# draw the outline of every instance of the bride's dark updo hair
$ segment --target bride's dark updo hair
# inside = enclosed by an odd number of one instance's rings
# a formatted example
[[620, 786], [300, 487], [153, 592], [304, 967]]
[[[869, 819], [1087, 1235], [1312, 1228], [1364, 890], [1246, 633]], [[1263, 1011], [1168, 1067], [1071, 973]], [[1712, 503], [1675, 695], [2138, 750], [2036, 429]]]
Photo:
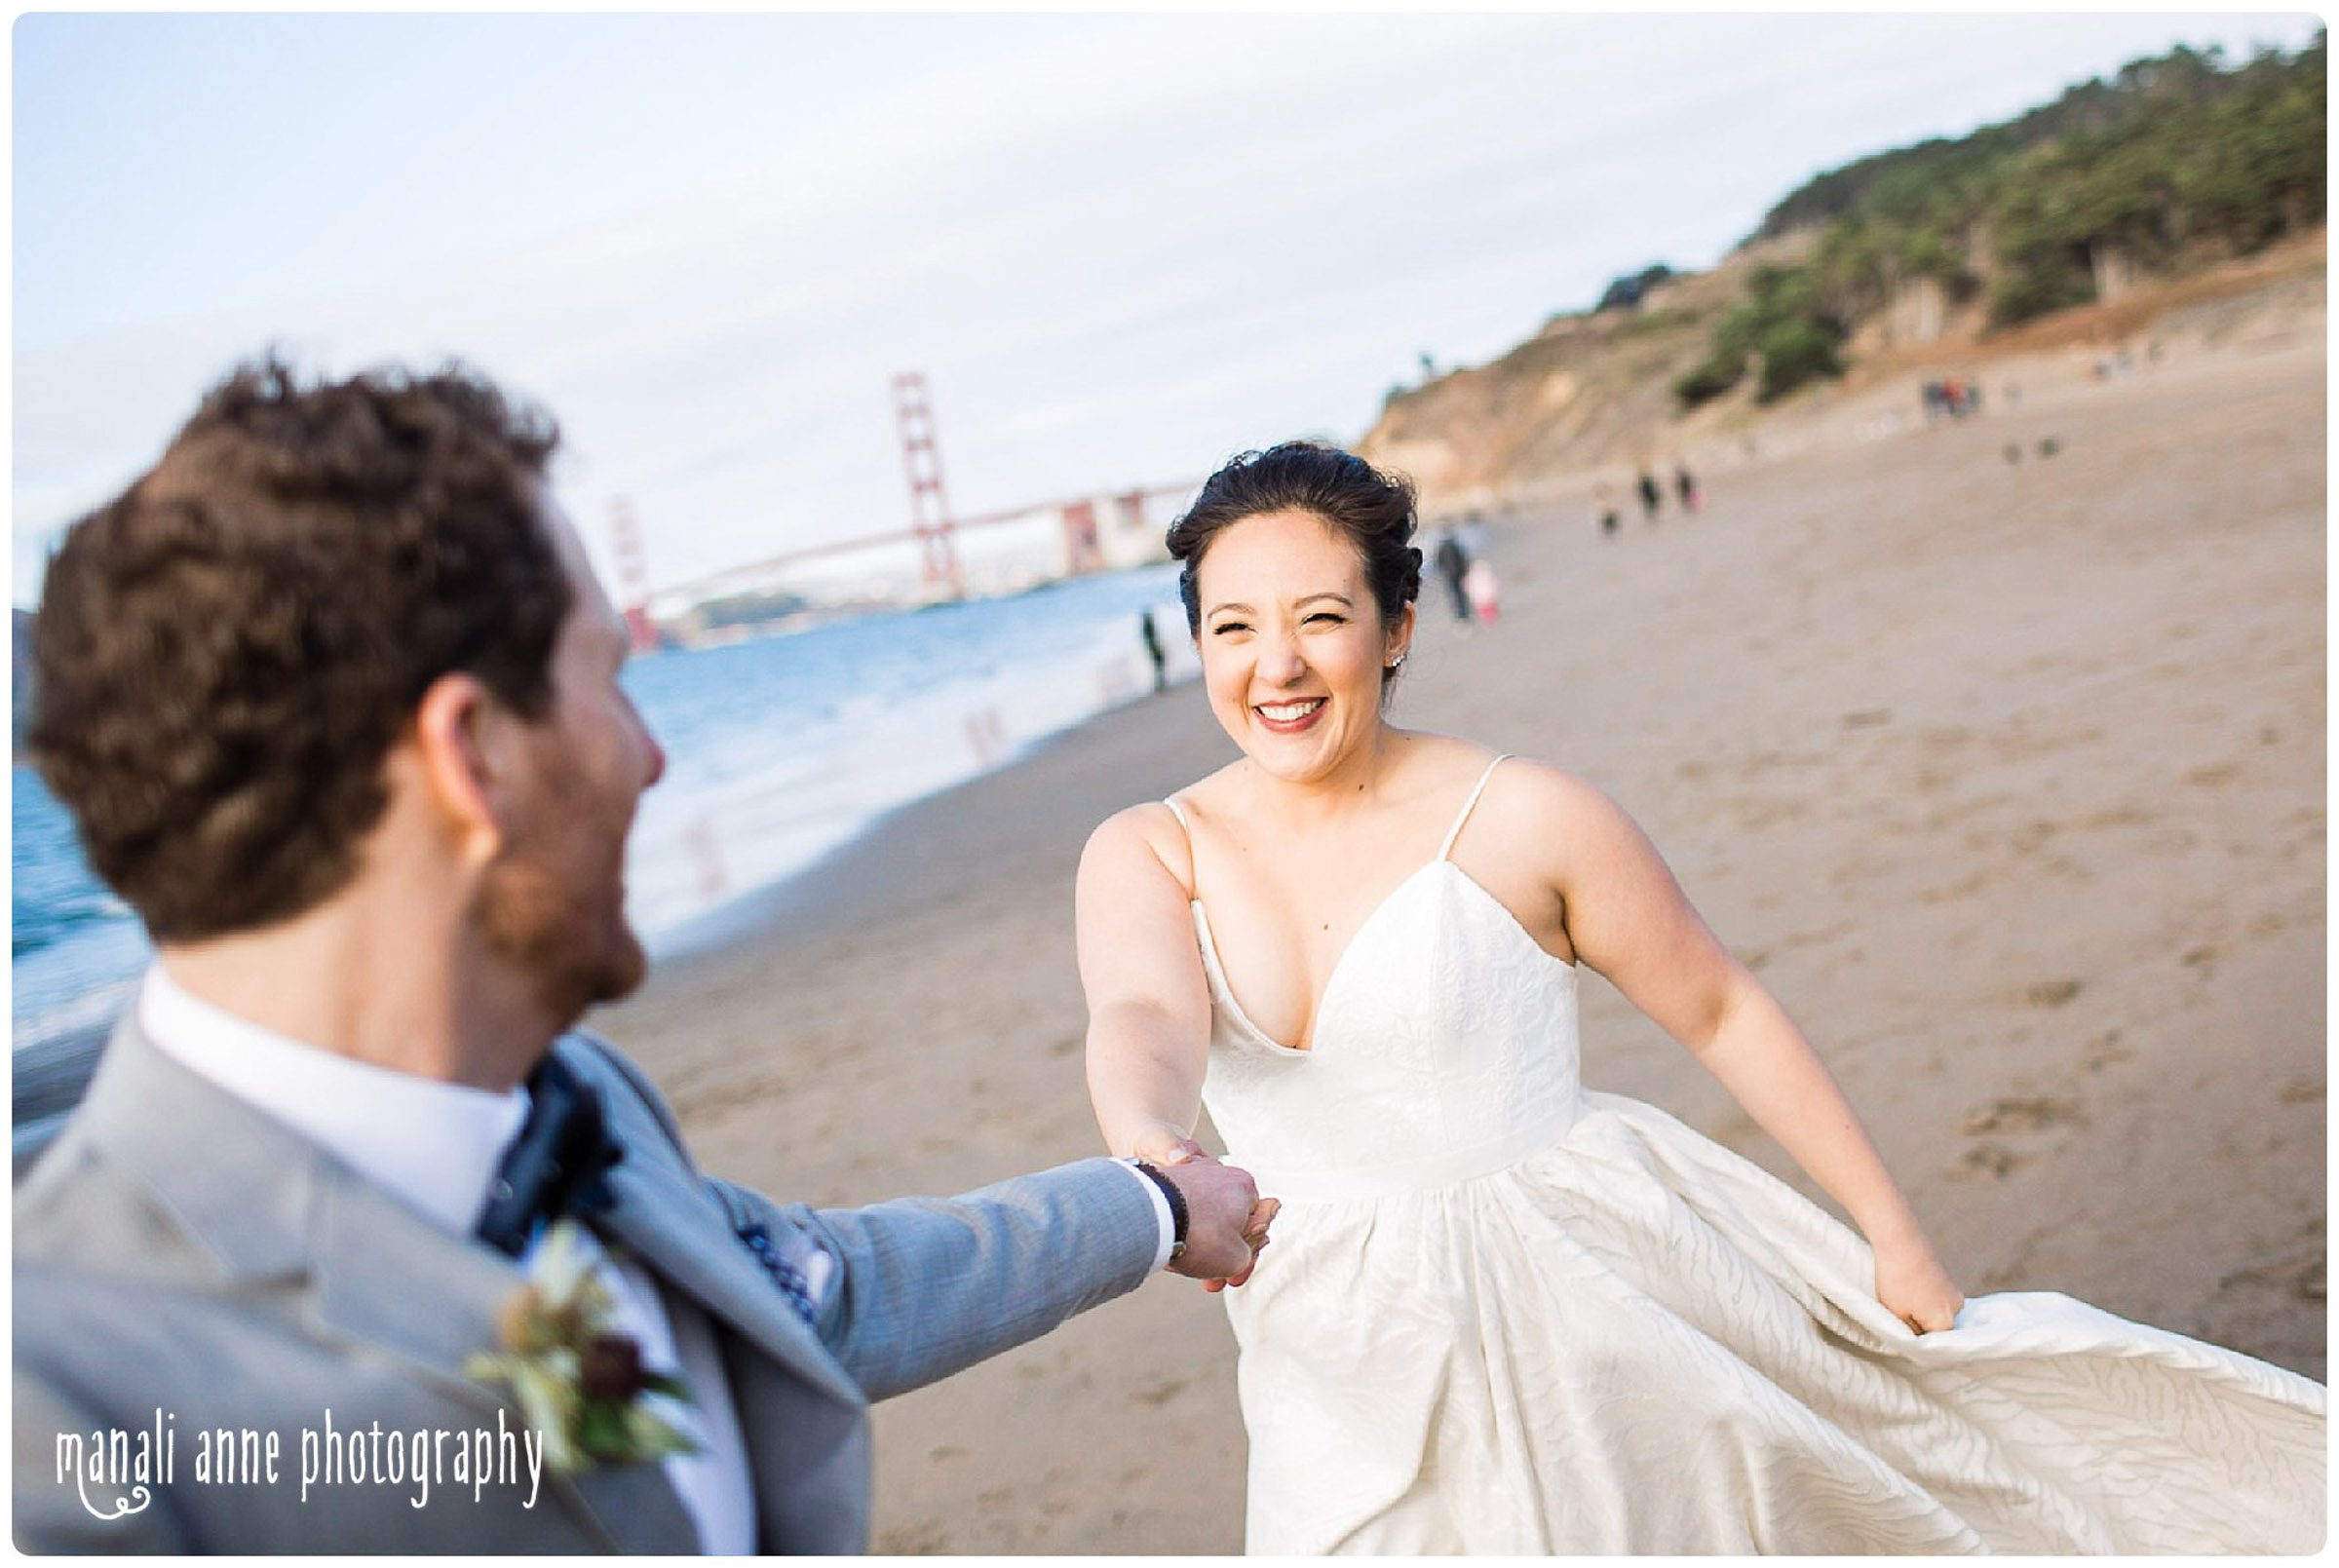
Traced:
[[1295, 440], [1235, 456], [1206, 480], [1192, 506], [1172, 523], [1166, 540], [1170, 555], [1183, 563], [1179, 585], [1190, 632], [1199, 635], [1200, 612], [1197, 573], [1202, 558], [1218, 533], [1246, 517], [1285, 511], [1307, 512], [1323, 519], [1355, 548], [1385, 628], [1394, 628], [1419, 593], [1422, 553], [1408, 543], [1416, 529], [1416, 497], [1409, 479], [1380, 471], [1354, 454], [1324, 444]]

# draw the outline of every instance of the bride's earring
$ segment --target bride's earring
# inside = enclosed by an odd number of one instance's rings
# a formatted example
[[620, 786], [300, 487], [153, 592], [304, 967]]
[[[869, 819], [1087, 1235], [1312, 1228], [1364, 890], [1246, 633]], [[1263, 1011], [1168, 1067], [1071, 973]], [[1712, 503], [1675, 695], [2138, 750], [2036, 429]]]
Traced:
[[1384, 666], [1387, 672], [1394, 672], [1402, 667], [1407, 657], [1407, 652], [1400, 652]]

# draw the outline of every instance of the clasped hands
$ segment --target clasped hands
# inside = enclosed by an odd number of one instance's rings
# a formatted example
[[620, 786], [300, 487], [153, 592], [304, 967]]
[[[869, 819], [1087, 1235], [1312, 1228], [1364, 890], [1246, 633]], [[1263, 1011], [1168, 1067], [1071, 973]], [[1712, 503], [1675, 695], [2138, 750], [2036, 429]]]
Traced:
[[1165, 1128], [1142, 1139], [1132, 1153], [1157, 1166], [1177, 1186], [1188, 1209], [1187, 1244], [1183, 1255], [1170, 1265], [1170, 1272], [1201, 1280], [1211, 1293], [1246, 1283], [1268, 1242], [1268, 1231], [1280, 1207], [1280, 1200], [1259, 1197], [1252, 1175], [1239, 1167], [1227, 1166], [1208, 1154], [1198, 1142]]

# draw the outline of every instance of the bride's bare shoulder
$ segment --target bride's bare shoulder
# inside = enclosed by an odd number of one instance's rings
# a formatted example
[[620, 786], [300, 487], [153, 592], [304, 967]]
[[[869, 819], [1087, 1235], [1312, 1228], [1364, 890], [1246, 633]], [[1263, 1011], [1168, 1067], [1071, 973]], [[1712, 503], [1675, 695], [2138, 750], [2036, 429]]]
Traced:
[[1171, 796], [1189, 825], [1198, 821], [1205, 822], [1228, 821], [1236, 812], [1236, 792], [1232, 786], [1236, 776], [1243, 770], [1244, 762], [1238, 759], [1179, 789]]
[[[1119, 854], [1138, 847], [1153, 850], [1158, 857], [1171, 843], [1183, 845], [1185, 830], [1170, 807], [1164, 801], [1149, 801], [1123, 808], [1099, 823], [1089, 836], [1088, 853], [1093, 856], [1100, 851]], [[1185, 856], [1181, 846], [1178, 856]]]
[[1422, 730], [1400, 734], [1410, 762], [1426, 791], [1440, 792], [1485, 780], [1487, 802], [1502, 797], [1518, 804], [1554, 807], [1599, 794], [1588, 782], [1560, 766], [1529, 756], [1506, 752], [1473, 740]]
[[1219, 806], [1219, 784], [1227, 770], [1221, 770], [1174, 793], [1175, 808], [1167, 800], [1146, 801], [1124, 808], [1101, 822], [1091, 834], [1083, 861], [1126, 861], [1132, 857], [1149, 856], [1191, 896], [1194, 880], [1190, 826], [1197, 818], [1207, 821]]
[[1578, 773], [1557, 764], [1529, 756], [1510, 755], [1489, 779], [1483, 808], [1513, 820], [1518, 826], [1539, 831], [1603, 829], [1627, 819], [1622, 807], [1601, 788]]

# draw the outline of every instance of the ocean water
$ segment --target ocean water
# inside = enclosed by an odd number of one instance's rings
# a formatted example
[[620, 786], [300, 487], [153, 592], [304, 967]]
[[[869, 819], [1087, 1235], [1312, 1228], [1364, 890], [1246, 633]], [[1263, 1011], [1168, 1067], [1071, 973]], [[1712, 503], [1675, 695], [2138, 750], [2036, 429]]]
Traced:
[[[654, 954], [688, 940], [692, 928], [743, 896], [781, 881], [860, 833], [886, 811], [1008, 763], [1036, 741], [1152, 691], [1152, 671], [1137, 631], [1140, 612], [1153, 611], [1174, 680], [1192, 675], [1195, 661], [1176, 600], [1175, 566], [1167, 563], [1063, 582], [1017, 596], [875, 616], [722, 647], [665, 651], [632, 660], [624, 683], [670, 756], [667, 776], [642, 801], [629, 851], [629, 910]], [[89, 872], [68, 818], [28, 767], [12, 770], [12, 1023], [18, 1052], [102, 1021], [120, 1008], [150, 951], [134, 915]]]

